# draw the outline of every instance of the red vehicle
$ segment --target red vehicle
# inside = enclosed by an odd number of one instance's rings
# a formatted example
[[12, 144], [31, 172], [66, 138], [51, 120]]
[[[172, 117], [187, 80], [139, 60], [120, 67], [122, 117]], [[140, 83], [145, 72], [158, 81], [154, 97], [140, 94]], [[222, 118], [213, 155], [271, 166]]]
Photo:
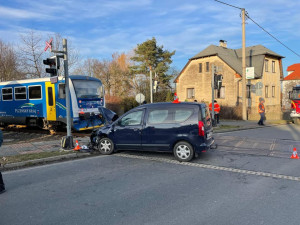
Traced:
[[294, 123], [300, 125], [300, 85], [295, 86], [297, 87], [293, 87], [293, 92], [292, 90], [289, 94], [289, 97], [291, 101], [291, 109], [290, 117], [293, 119]]

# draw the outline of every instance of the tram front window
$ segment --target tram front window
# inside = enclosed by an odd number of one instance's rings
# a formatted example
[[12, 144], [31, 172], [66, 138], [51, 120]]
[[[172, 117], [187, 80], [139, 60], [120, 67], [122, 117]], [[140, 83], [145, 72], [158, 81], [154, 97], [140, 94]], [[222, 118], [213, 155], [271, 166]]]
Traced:
[[73, 80], [73, 83], [77, 97], [78, 98], [99, 98], [103, 97], [103, 87], [101, 83], [99, 82], [92, 81], [86, 80]]

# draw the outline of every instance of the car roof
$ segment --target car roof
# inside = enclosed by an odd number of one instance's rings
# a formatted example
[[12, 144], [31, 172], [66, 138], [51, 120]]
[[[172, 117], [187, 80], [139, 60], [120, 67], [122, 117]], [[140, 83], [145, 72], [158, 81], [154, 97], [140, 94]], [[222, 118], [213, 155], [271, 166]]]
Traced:
[[158, 103], [153, 103], [141, 105], [135, 108], [136, 109], [144, 108], [161, 107], [180, 106], [178, 107], [183, 106], [198, 106], [198, 107], [202, 105], [206, 105], [204, 103], [190, 102], [182, 102], [178, 103], [166, 102], [160, 102]]

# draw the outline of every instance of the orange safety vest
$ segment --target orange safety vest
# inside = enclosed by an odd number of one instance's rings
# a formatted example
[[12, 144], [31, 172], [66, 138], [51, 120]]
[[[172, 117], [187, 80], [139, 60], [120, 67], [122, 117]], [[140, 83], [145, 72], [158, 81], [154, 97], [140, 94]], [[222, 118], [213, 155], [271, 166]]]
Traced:
[[[218, 103], [214, 103], [214, 111], [219, 113], [220, 111], [220, 107]], [[209, 110], [212, 111], [212, 103], [210, 103], [209, 106]]]
[[264, 113], [265, 112], [265, 108], [263, 103], [259, 103], [258, 108], [258, 113]]

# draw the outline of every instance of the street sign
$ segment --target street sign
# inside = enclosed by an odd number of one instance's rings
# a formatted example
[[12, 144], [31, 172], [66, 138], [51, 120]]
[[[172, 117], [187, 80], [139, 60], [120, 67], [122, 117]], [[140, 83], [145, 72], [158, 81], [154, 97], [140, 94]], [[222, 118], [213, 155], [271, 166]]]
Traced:
[[58, 76], [52, 76], [54, 77], [50, 77], [51, 84], [54, 84], [58, 82]]
[[262, 89], [263, 87], [263, 83], [261, 82], [259, 82], [255, 84], [255, 88], [258, 89]]
[[52, 43], [53, 39], [52, 37], [48, 43], [46, 40], [46, 46], [44, 50], [44, 51], [48, 51], [47, 50], [49, 47], [51, 52], [52, 48]]
[[145, 96], [141, 93], [137, 94], [135, 98], [138, 103], [142, 104], [145, 100]]
[[254, 71], [254, 67], [246, 67], [246, 79], [254, 79], [255, 78]]

